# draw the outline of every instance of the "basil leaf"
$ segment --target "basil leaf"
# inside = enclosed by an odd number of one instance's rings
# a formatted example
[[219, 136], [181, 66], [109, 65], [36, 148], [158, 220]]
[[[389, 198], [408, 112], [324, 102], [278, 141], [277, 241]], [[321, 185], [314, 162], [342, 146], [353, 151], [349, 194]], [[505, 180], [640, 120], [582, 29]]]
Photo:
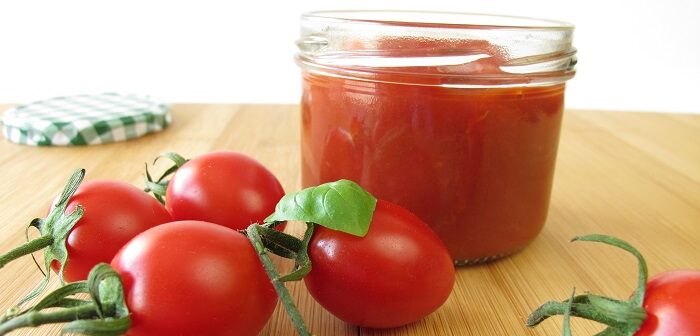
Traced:
[[325, 227], [362, 237], [368, 232], [377, 199], [354, 182], [347, 180], [339, 180], [285, 195], [278, 203], [274, 213], [265, 220], [267, 222], [292, 220], [315, 223]]

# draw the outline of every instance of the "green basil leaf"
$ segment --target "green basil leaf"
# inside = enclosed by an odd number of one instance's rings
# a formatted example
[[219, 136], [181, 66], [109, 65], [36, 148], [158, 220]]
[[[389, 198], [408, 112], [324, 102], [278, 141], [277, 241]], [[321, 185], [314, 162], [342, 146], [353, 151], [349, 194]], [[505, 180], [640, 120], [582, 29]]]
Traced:
[[296, 221], [311, 222], [332, 229], [363, 237], [368, 232], [377, 199], [354, 182], [347, 180], [339, 180], [285, 195], [278, 203], [274, 213], [265, 220], [267, 222], [292, 220]]

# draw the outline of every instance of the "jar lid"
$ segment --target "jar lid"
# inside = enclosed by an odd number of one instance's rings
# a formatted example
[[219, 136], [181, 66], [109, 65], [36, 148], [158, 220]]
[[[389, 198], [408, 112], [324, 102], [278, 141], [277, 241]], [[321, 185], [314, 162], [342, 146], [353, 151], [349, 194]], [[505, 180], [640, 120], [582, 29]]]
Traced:
[[5, 112], [2, 118], [2, 129], [4, 137], [14, 143], [37, 146], [73, 146], [111, 143], [140, 137], [147, 134], [160, 131], [169, 125], [172, 118], [168, 105], [156, 102], [147, 97], [134, 95], [124, 95], [113, 93], [56, 97], [17, 106]]

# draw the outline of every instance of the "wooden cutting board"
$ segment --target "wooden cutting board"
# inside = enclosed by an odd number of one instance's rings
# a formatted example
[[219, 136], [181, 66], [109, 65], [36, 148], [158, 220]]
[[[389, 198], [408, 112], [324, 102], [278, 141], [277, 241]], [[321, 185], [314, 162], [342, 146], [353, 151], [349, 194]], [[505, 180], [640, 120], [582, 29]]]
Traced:
[[[553, 318], [532, 331], [523, 325], [529, 312], [547, 299], [566, 299], [574, 286], [580, 292], [589, 291], [621, 298], [627, 297], [635, 287], [636, 261], [628, 254], [609, 247], [591, 243], [567, 243], [574, 235], [602, 233], [618, 236], [637, 246], [647, 258], [651, 274], [678, 268], [700, 268], [700, 115], [579, 111], [566, 112], [562, 133], [550, 212], [545, 229], [529, 247], [519, 254], [484, 265], [459, 268], [456, 286], [446, 304], [435, 313], [421, 321], [398, 329], [380, 330], [359, 329], [339, 321], [314, 302], [300, 282], [287, 285], [311, 329], [318, 335], [560, 335], [561, 318]], [[87, 168], [87, 179], [111, 178], [143, 186], [143, 164], [162, 152], [175, 151], [189, 157], [217, 149], [238, 151], [255, 157], [276, 174], [288, 192], [300, 188], [299, 111], [294, 105], [175, 105], [173, 126], [161, 133], [122, 143], [74, 148], [42, 148], [19, 146], [0, 139], [0, 252], [24, 242], [24, 227], [32, 218], [44, 215], [49, 203], [73, 170], [79, 167]], [[31, 289], [42, 278], [29, 257], [10, 264], [0, 271], [0, 308], [5, 309]], [[294, 335], [294, 329], [279, 306], [261, 335]], [[574, 335], [590, 335], [603, 328], [588, 321], [574, 321]], [[15, 335], [58, 335], [59, 326], [17, 331]], [[277, 261], [282, 269], [288, 268], [290, 263]]]

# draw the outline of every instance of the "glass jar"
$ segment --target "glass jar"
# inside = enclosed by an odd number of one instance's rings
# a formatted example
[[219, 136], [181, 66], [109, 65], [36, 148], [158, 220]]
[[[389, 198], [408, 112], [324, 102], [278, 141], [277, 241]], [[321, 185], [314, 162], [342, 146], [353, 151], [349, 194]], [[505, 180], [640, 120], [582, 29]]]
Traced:
[[408, 208], [430, 225], [446, 244], [456, 264], [472, 264], [511, 254], [525, 247], [541, 231], [547, 216], [564, 104], [565, 82], [574, 76], [576, 60], [572, 40], [573, 26], [561, 22], [527, 18], [434, 12], [387, 11], [328, 11], [303, 14], [297, 59], [303, 73], [303, 92], [301, 103], [302, 184], [306, 187], [340, 179], [354, 180], [379, 198], [394, 202]]

